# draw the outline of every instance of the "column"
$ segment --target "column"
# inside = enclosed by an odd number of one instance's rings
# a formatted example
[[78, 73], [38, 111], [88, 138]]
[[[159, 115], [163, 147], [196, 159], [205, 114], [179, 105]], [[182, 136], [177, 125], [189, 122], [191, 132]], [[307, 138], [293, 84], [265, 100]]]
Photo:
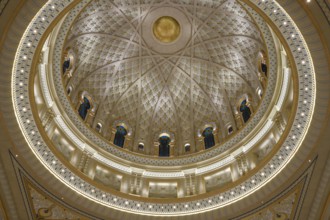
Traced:
[[55, 124], [54, 119], [56, 115], [55, 114], [51, 109], [48, 109], [43, 119], [42, 123], [45, 130], [49, 138], [51, 139], [53, 135], [55, 128]]
[[238, 129], [241, 129], [243, 126], [243, 120], [240, 113], [236, 112], [235, 114], [235, 118], [236, 124]]
[[238, 172], [240, 176], [242, 176], [246, 174], [248, 170], [248, 165], [246, 155], [243, 153], [241, 153], [241, 154], [235, 157], [238, 167]]
[[184, 184], [185, 186], [184, 181], [185, 183], [184, 179], [180, 179], [177, 184], [177, 197], [179, 198], [183, 198], [185, 195], [185, 189]]
[[80, 162], [82, 158], [83, 153], [80, 150], [76, 149], [75, 149], [72, 154], [70, 159], [70, 163], [75, 167], [80, 170], [82, 169], [79, 169]]
[[204, 143], [203, 136], [199, 137], [198, 136], [196, 150], [198, 152], [205, 149]]
[[196, 186], [198, 193], [198, 194], [202, 194], [206, 192], [206, 186], [204, 177], [200, 176], [195, 178], [196, 180], [197, 188]]
[[92, 179], [94, 179], [95, 175], [96, 168], [96, 164], [94, 160], [93, 161], [89, 155], [87, 155], [86, 161], [84, 166], [83, 171], [86, 175]]
[[126, 175], [124, 175], [121, 180], [120, 192], [127, 193], [129, 193], [129, 183], [130, 177]]
[[141, 192], [141, 196], [144, 197], [149, 197], [149, 181], [145, 180], [147, 179], [141, 178], [141, 183], [142, 187], [140, 188], [142, 188]]

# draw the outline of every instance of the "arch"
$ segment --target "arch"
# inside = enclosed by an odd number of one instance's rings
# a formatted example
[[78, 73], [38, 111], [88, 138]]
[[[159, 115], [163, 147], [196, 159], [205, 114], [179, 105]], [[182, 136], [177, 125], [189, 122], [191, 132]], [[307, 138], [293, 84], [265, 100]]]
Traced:
[[127, 121], [121, 120], [115, 120], [112, 124], [112, 129], [116, 130], [118, 126], [121, 126], [125, 128], [127, 132], [127, 136], [131, 136], [133, 131], [132, 132], [132, 127], [129, 125]]
[[116, 131], [114, 141], [113, 143], [117, 146], [121, 147], [122, 148], [124, 147], [125, 137], [127, 134], [127, 129], [126, 131], [125, 127], [121, 126], [117, 126], [116, 129]]
[[189, 143], [185, 144], [185, 148], [184, 146], [185, 150], [186, 153], [191, 151], [191, 145]]
[[214, 146], [215, 146], [215, 141], [213, 131], [213, 127], [208, 127], [206, 128], [205, 128], [202, 134], [202, 135], [204, 138], [204, 143], [205, 149], [208, 149]]
[[63, 75], [71, 75], [67, 73], [72, 69], [74, 62], [74, 54], [73, 50], [69, 47], [65, 49], [63, 62], [62, 65], [62, 69]]
[[160, 136], [158, 142], [159, 140], [159, 156], [162, 157], [169, 157], [170, 155], [170, 144], [171, 140], [169, 135], [164, 134]]
[[261, 64], [261, 68], [262, 72], [266, 75], [264, 76], [267, 76], [267, 64], [263, 62]]
[[91, 109], [91, 103], [89, 99], [85, 96], [83, 97], [83, 101], [80, 105], [78, 111], [79, 114], [82, 119], [85, 120], [89, 110]]
[[138, 144], [138, 150], [140, 151], [144, 151], [144, 142], [143, 144], [142, 142]]
[[265, 77], [266, 76], [267, 78], [268, 71], [267, 60], [267, 56], [264, 50], [262, 50], [259, 52], [258, 59], [258, 68], [259, 72], [263, 73]]
[[260, 99], [262, 98], [263, 92], [262, 88], [258, 87], [256, 91]]
[[65, 56], [64, 61], [62, 65], [62, 69], [64, 75], [67, 71], [68, 70], [70, 69], [70, 57], [66, 57]]
[[[87, 91], [81, 91], [83, 92], [79, 92], [78, 98], [78, 102], [76, 106], [77, 111], [79, 115], [85, 122], [86, 123], [91, 126], [93, 122], [96, 111], [97, 105], [96, 105], [94, 100], [89, 94]], [[73, 101], [76, 101], [74, 100], [76, 99], [72, 98]], [[70, 95], [71, 97], [73, 96], [71, 95]]]
[[251, 110], [249, 106], [248, 107], [248, 102], [245, 98], [241, 103], [239, 109], [242, 115], [242, 118], [245, 124], [250, 118], [251, 116]]
[[101, 133], [102, 129], [102, 125], [99, 121], [99, 124], [98, 122], [95, 128], [98, 133]]
[[107, 139], [108, 139], [114, 144], [119, 147], [132, 150], [131, 148], [132, 148], [131, 142], [132, 132], [133, 132], [131, 127], [126, 121], [120, 120], [115, 120], [109, 128], [105, 128], [102, 132]]
[[[94, 99], [88, 92], [84, 90], [85, 91], [80, 91], [78, 94], [77, 99], [78, 97], [78, 104], [80, 101], [80, 105], [84, 100], [84, 96], [85, 97], [89, 100], [91, 106], [90, 111], [95, 112], [96, 112], [97, 106], [97, 105]], [[73, 103], [75, 101], [73, 97], [72, 100]], [[79, 108], [79, 105], [78, 106]]]
[[67, 89], [67, 95], [70, 96], [73, 89], [72, 86], [69, 86]]
[[227, 127], [228, 133], [228, 135], [232, 134], [234, 130], [232, 125], [230, 125]]

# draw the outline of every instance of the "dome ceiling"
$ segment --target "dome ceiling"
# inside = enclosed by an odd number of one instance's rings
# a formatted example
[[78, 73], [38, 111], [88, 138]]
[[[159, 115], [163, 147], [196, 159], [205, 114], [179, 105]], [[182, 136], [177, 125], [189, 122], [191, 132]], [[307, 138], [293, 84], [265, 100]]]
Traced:
[[[132, 143], [135, 147], [141, 142], [151, 145], [163, 131], [172, 134], [177, 145], [182, 146], [188, 142], [194, 150], [198, 130], [212, 123], [219, 128], [218, 139], [223, 139], [227, 134], [227, 129], [229, 125], [236, 129], [235, 115], [239, 101], [244, 95], [248, 95], [253, 108], [257, 108], [260, 100], [256, 92], [261, 86], [258, 76], [257, 60], [259, 52], [265, 48], [261, 34], [253, 20], [239, 3], [234, 1], [139, 1], [92, 1], [75, 21], [68, 35], [65, 47], [74, 58], [75, 67], [67, 87], [74, 88], [71, 96], [72, 102], [76, 103], [81, 92], [86, 90], [97, 107], [94, 124], [99, 122], [105, 127], [112, 127], [117, 121], [124, 122], [129, 128], [132, 135]], [[172, 42], [165, 43], [152, 36], [153, 23], [162, 15], [159, 11], [174, 18], [180, 26], [181, 30], [179, 37]]]
[[[57, 84], [58, 80], [72, 90], [68, 92], [76, 111], [80, 108], [83, 95], [90, 98], [94, 115], [92, 127], [100, 121], [105, 129], [123, 121], [128, 127], [135, 145], [141, 141], [150, 145], [163, 131], [171, 133], [171, 138], [181, 145], [187, 141], [196, 141], [196, 136], [207, 124], [220, 130], [219, 139], [224, 138], [224, 131], [229, 123], [237, 130], [234, 117], [244, 94], [252, 105], [252, 110], [256, 110], [261, 102], [255, 91], [261, 87], [258, 77], [259, 51], [266, 50], [257, 28], [249, 17], [242, 15], [247, 8], [261, 29], [268, 47], [273, 39], [277, 44], [277, 37], [269, 38], [254, 11], [246, 5], [242, 8], [238, 2], [232, 1], [215, 2], [212, 6], [205, 2], [201, 7], [196, 0], [192, 7], [187, 3], [164, 2], [133, 6], [134, 2], [128, 1], [129, 7], [120, 2], [105, 2], [84, 0], [72, 3], [64, 1], [47, 3], [28, 27], [17, 51], [12, 80], [12, 93], [15, 115], [29, 149], [40, 162], [30, 164], [43, 165], [59, 180], [62, 194], [64, 185], [89, 199], [79, 201], [92, 203], [102, 208], [117, 209], [121, 212], [144, 214], [154, 216], [190, 215], [199, 213], [233, 211], [231, 204], [235, 203], [237, 210], [259, 197], [275, 185], [280, 186], [284, 176], [290, 176], [292, 168], [301, 163], [301, 154], [305, 155], [306, 146], [301, 145], [309, 128], [314, 108], [315, 86], [314, 71], [307, 45], [295, 25], [275, 1], [266, 3], [272, 10], [264, 12], [274, 23], [268, 24], [279, 31], [288, 44], [283, 52], [283, 44], [276, 45], [283, 61], [287, 61], [286, 52], [292, 57], [293, 61], [276, 65], [276, 57], [269, 46], [269, 78], [276, 76], [276, 68], [283, 79], [275, 93], [271, 108], [263, 119], [262, 126], [258, 126], [246, 136], [247, 141], [237, 149], [226, 152], [226, 156], [213, 153], [229, 144], [234, 139], [245, 134], [246, 128], [252, 127], [267, 102], [263, 101], [257, 113], [246, 127], [220, 148], [194, 155], [163, 160], [118, 150], [125, 161], [102, 151], [97, 151], [89, 144], [89, 136], [79, 132], [81, 127], [73, 127], [67, 116], [72, 113], [86, 129], [93, 133], [79, 117], [63, 99], [68, 103], [66, 92]], [[158, 10], [171, 18], [171, 23], [180, 27], [180, 33], [167, 43], [151, 35], [158, 17], [153, 13]], [[68, 79], [62, 72], [61, 57], [69, 55], [72, 77]], [[58, 23], [51, 33], [47, 32], [53, 18]], [[291, 84], [290, 69], [294, 64], [297, 70]], [[160, 28], [161, 35], [166, 32], [171, 34], [171, 27]], [[269, 88], [263, 98], [267, 98], [274, 81], [268, 80]], [[273, 11], [276, 6], [279, 16], [286, 20], [275, 19]], [[215, 160], [197, 161], [205, 155]], [[196, 16], [198, 10], [205, 16], [203, 21]], [[144, 162], [137, 165], [135, 157], [143, 158]], [[148, 164], [151, 160], [159, 161], [155, 167]], [[218, 21], [216, 26], [219, 30], [211, 29], [213, 21]], [[109, 29], [108, 24], [114, 25], [119, 22], [118, 28]], [[273, 147], [274, 151], [267, 155], [263, 152]], [[243, 27], [234, 24], [241, 18]], [[265, 7], [261, 4], [250, 4], [257, 8]], [[293, 92], [296, 82], [300, 89]], [[53, 78], [55, 85], [47, 85]], [[29, 83], [33, 76], [35, 85]], [[173, 166], [182, 161], [183, 166]], [[63, 48], [64, 36], [66, 36], [66, 44]], [[67, 16], [63, 12], [69, 7]], [[144, 106], [151, 106], [148, 111]], [[224, 34], [222, 27], [228, 31]], [[49, 17], [44, 15], [53, 12]]]

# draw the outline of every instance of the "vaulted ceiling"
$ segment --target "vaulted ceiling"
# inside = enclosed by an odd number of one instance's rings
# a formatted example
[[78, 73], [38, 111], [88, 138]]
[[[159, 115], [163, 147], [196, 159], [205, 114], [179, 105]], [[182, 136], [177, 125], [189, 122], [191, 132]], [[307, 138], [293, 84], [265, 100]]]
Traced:
[[[145, 138], [142, 133], [156, 133], [163, 129], [172, 129], [173, 134], [178, 131], [182, 143], [187, 140], [186, 135], [205, 122], [213, 121], [220, 125], [231, 120], [229, 112], [235, 110], [236, 99], [243, 92], [252, 93], [255, 107], [263, 103], [256, 96], [255, 90], [258, 86], [254, 73], [256, 60], [259, 50], [267, 48], [254, 21], [237, 1], [205, 1], [200, 5], [191, 5], [191, 1], [105, 1], [95, 1], [84, 9], [80, 8], [83, 12], [75, 22], [66, 40], [66, 45], [75, 57], [76, 72], [70, 82], [78, 89], [73, 91], [88, 90], [96, 101], [100, 103], [96, 119], [109, 123], [119, 119], [127, 122], [134, 131], [140, 129], [135, 141]], [[17, 82], [13, 76], [21, 77], [30, 72], [23, 68], [15, 71], [15, 65], [33, 61], [28, 51], [20, 57], [16, 55], [21, 48], [35, 49], [35, 42], [41, 39], [41, 28], [49, 30], [54, 27], [49, 21], [58, 8], [65, 8], [57, 13], [63, 16], [69, 11], [64, 4], [78, 4], [78, 0], [49, 1], [45, 17], [39, 19], [41, 24], [40, 29], [26, 29], [31, 21], [36, 22], [36, 14], [47, 2], [30, 0], [1, 0], [0, 5], [0, 85], [0, 204], [0, 219], [48, 219], [160, 219], [155, 214], [166, 215], [161, 208], [152, 213], [132, 205], [145, 199], [135, 195], [122, 195], [93, 181], [87, 180], [88, 176], [68, 163], [63, 171], [59, 170], [62, 155], [56, 154], [57, 159], [46, 161], [52, 152], [33, 149], [45, 143], [36, 142], [38, 129], [23, 130], [35, 123], [38, 128], [45, 126], [33, 116], [27, 103], [32, 99], [28, 90], [34, 87], [27, 77]], [[330, 127], [329, 121], [330, 79], [329, 62], [330, 28], [329, 3], [325, 0], [299, 1], [278, 1], [278, 8], [268, 8], [275, 2], [268, 0], [252, 1], [260, 6], [257, 11], [260, 15], [275, 14], [283, 8], [290, 16], [299, 29], [312, 59], [302, 61], [310, 63], [314, 70], [315, 82], [311, 87], [315, 92], [315, 107], [312, 111], [313, 116], [304, 129], [299, 129], [299, 123], [293, 128], [304, 134], [300, 144], [295, 141], [296, 136], [290, 136], [291, 143], [301, 145], [292, 159], [283, 164], [274, 164], [279, 171], [261, 187], [251, 184], [254, 192], [241, 199], [218, 206], [210, 206], [215, 201], [204, 199], [203, 207], [193, 200], [209, 194], [191, 196], [183, 199], [175, 198], [169, 208], [192, 212], [186, 215], [169, 214], [168, 219], [286, 219], [329, 219], [330, 179], [329, 141]], [[162, 47], [156, 47], [154, 39], [143, 37], [143, 19], [162, 6], [178, 6], [191, 26], [192, 34], [186, 36], [190, 41], [177, 51], [169, 53]], [[131, 202], [109, 207], [104, 204], [103, 194], [85, 194], [76, 187], [86, 187], [91, 181], [94, 188], [108, 194], [115, 195], [115, 201], [129, 198]], [[303, 73], [298, 80], [303, 86], [295, 89], [308, 92], [308, 75]], [[71, 181], [81, 178], [85, 181], [82, 185], [64, 184], [65, 177]], [[290, 36], [281, 40], [285, 47], [295, 42], [295, 36]], [[289, 22], [279, 19], [268, 19], [267, 23], [278, 22], [285, 25]], [[153, 193], [163, 190], [160, 183], [154, 183]], [[181, 208], [181, 201], [200, 207], [191, 211], [192, 205]], [[229, 192], [234, 195], [247, 190], [249, 182], [244, 189]], [[278, 148], [285, 154], [291, 145]], [[300, 48], [291, 48], [292, 53], [301, 54]], [[122, 153], [122, 157], [127, 159], [127, 164], [133, 165], [126, 154]], [[29, 35], [28, 44], [22, 45], [23, 39]], [[128, 3], [137, 10], [125, 10]], [[293, 70], [302, 64], [291, 62]], [[253, 170], [247, 175], [257, 175], [258, 170]], [[118, 184], [118, 179], [112, 177], [113, 185]], [[151, 204], [166, 202], [154, 199]], [[70, 176], [72, 169], [79, 177]], [[52, 148], [52, 143], [47, 141], [45, 146]], [[238, 184], [249, 178], [244, 175]], [[263, 173], [256, 180], [262, 179], [267, 173]], [[297, 97], [296, 103], [302, 101], [303, 97]], [[296, 120], [304, 120], [303, 113]], [[78, 94], [72, 94], [72, 103]], [[303, 68], [296, 71], [311, 71]], [[198, 114], [191, 111], [192, 105]], [[223, 28], [214, 29], [215, 24]], [[18, 108], [16, 103], [23, 103]]]
[[[175, 140], [179, 146], [189, 143], [194, 146], [197, 130], [202, 128], [206, 123], [213, 123], [220, 128], [221, 137], [225, 137], [227, 128], [230, 124], [236, 129], [234, 115], [237, 110], [239, 100], [245, 95], [249, 94], [253, 107], [257, 109], [260, 99], [257, 95], [257, 90], [262, 88], [258, 76], [258, 58], [260, 51], [266, 48], [260, 31], [253, 19], [239, 2], [226, 0], [220, 1], [104, 1], [92, 2], [83, 10], [70, 29], [65, 46], [73, 56], [75, 68], [67, 87], [72, 87], [74, 91], [71, 98], [74, 103], [81, 91], [87, 91], [98, 106], [94, 122], [100, 122], [106, 126], [111, 125], [117, 121], [124, 121], [131, 129], [135, 145], [140, 142], [152, 145], [154, 137], [166, 131], [174, 134]], [[161, 14], [154, 17], [154, 13], [166, 10], [176, 18], [181, 26], [182, 31], [189, 32], [181, 34], [177, 40], [169, 46], [159, 41], [147, 37], [153, 23]], [[175, 51], [170, 47], [175, 43]]]

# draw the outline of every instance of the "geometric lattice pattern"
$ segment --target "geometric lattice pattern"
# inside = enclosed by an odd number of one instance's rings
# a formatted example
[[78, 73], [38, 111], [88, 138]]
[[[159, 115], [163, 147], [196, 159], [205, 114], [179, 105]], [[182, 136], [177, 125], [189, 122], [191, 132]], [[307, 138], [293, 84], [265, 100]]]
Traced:
[[[286, 140], [281, 147], [268, 164], [254, 174], [251, 178], [227, 191], [211, 197], [211, 203], [206, 199], [202, 200], [199, 207], [194, 201], [176, 204], [175, 209], [171, 204], [159, 203], [153, 205], [150, 211], [159, 214], [163, 214], [176, 212], [185, 213], [199, 209], [204, 212], [204, 207], [209, 207], [212, 205], [224, 204], [232, 201], [236, 198], [240, 199], [242, 195], [246, 195], [253, 192], [273, 178], [287, 163], [293, 155], [299, 149], [301, 141], [305, 137], [307, 128], [310, 122], [314, 108], [315, 100], [315, 74], [310, 55], [305, 42], [299, 30], [294, 23], [278, 4], [276, 1], [270, 1], [267, 0], [258, 2], [252, 1], [259, 8], [272, 20], [281, 33], [288, 44], [290, 51], [293, 55], [294, 60], [297, 67], [299, 87], [304, 88], [298, 91], [299, 95], [298, 106], [294, 122]], [[32, 150], [39, 155], [39, 159], [49, 168], [49, 171], [61, 177], [64, 182], [81, 193], [92, 197], [101, 203], [108, 204], [114, 204], [124, 210], [140, 212], [147, 210], [148, 204], [143, 204], [132, 201], [125, 203], [123, 198], [116, 198], [116, 202], [112, 202], [114, 198], [110, 193], [106, 193], [106, 197], [102, 197], [102, 191], [98, 189], [94, 191], [90, 191], [90, 185], [67, 170], [64, 174], [58, 171], [67, 167], [59, 162], [44, 142], [39, 132], [33, 117], [30, 104], [29, 93], [29, 72], [33, 58], [35, 50], [42, 35], [49, 26], [50, 23], [71, 1], [58, 1], [45, 4], [45, 8], [36, 15], [35, 20], [30, 25], [21, 41], [22, 42], [16, 54], [17, 58], [14, 63], [15, 67], [13, 73], [12, 85], [15, 89], [12, 90], [14, 101], [15, 112], [22, 131]], [[60, 65], [56, 65], [55, 69], [60, 69]], [[276, 14], [274, 14], [274, 8], [278, 9]], [[60, 60], [58, 55], [54, 54], [58, 57], [55, 62]], [[40, 34], [34, 34], [38, 30]], [[81, 185], [82, 181], [85, 185]]]
[[[260, 84], [257, 74], [257, 57], [260, 50], [265, 48], [261, 35], [256, 25], [242, 6], [235, 1], [224, 0], [196, 1], [189, 0], [155, 1], [114, 1], [101, 0], [91, 2], [76, 20], [67, 38], [66, 47], [72, 48], [75, 54], [76, 69], [70, 82], [75, 91], [70, 97], [75, 100], [79, 91], [88, 91], [98, 105], [96, 120], [101, 120], [108, 126], [117, 120], [124, 120], [132, 127], [133, 143], [145, 142], [150, 147], [156, 135], [164, 130], [174, 134], [176, 143], [180, 146], [189, 143], [194, 146], [198, 128], [209, 122], [214, 122], [220, 129], [219, 136], [220, 140], [226, 133], [224, 125], [229, 124], [236, 126], [233, 115], [237, 108], [237, 100], [244, 94], [250, 94], [255, 108], [259, 100], [256, 95], [256, 91]], [[155, 52], [146, 43], [141, 34], [142, 22], [151, 11], [155, 8], [164, 6], [179, 8], [189, 20], [192, 30], [189, 42], [183, 49], [175, 53], [166, 55]]]

